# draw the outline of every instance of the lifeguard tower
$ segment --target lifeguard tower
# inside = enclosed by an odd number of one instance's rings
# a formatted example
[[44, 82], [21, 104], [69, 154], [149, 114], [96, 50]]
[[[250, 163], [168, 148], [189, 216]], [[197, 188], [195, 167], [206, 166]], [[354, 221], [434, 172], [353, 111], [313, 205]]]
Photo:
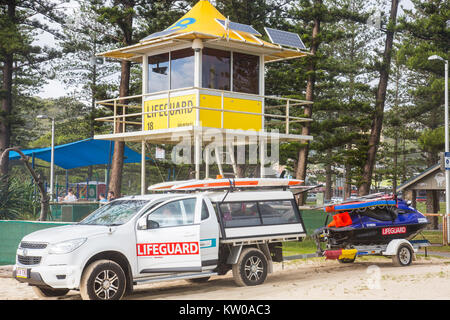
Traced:
[[[293, 123], [307, 122], [312, 119], [290, 116], [291, 108], [298, 108], [313, 102], [265, 95], [264, 84], [265, 63], [302, 57], [308, 54], [305, 47], [297, 34], [265, 28], [271, 42], [261, 40], [262, 35], [251, 26], [228, 21], [209, 1], [202, 0], [166, 30], [149, 35], [136, 44], [102, 53], [103, 57], [126, 60], [142, 64], [142, 95], [98, 101], [97, 105], [113, 107], [114, 115], [95, 119], [114, 123], [111, 134], [95, 135], [95, 139], [142, 142], [141, 193], [145, 194], [145, 142], [157, 144], [179, 144], [183, 141], [194, 146], [194, 156], [196, 179], [200, 179], [200, 165], [205, 162], [205, 179], [209, 174], [209, 166], [214, 160], [222, 174], [223, 153], [218, 150], [218, 140], [225, 142], [229, 136], [227, 152], [235, 170], [233, 151], [236, 145], [250, 145], [258, 142], [259, 150], [252, 149], [251, 153], [259, 156], [261, 178], [265, 175], [267, 144], [275, 138], [277, 142], [311, 140], [311, 136], [291, 134]], [[209, 149], [216, 155], [211, 160]], [[203, 147], [208, 150], [202, 158]], [[271, 132], [276, 127], [278, 132]]]

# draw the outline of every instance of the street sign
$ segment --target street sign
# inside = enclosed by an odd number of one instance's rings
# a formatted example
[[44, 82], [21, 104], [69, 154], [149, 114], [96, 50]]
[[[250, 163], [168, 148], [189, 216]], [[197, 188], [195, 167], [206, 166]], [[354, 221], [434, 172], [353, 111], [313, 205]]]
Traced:
[[445, 152], [445, 156], [444, 154], [445, 160], [445, 170], [450, 170], [450, 152]]

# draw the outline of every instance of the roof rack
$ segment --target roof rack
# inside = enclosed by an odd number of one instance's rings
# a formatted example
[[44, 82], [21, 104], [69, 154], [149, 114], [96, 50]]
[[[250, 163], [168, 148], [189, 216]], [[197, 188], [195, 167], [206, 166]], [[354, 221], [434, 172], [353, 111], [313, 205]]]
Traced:
[[251, 189], [274, 188], [293, 188], [297, 189], [308, 188], [312, 188], [309, 186], [301, 186], [304, 180], [294, 179], [268, 178], [224, 178], [220, 179], [190, 180], [165, 182], [148, 186], [148, 191], [197, 191], [201, 190], [205, 191], [225, 189]]

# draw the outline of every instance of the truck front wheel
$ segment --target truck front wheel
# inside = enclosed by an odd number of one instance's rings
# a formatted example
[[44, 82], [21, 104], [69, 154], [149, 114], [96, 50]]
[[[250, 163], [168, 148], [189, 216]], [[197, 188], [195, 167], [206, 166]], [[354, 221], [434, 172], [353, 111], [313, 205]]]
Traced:
[[66, 295], [69, 291], [69, 289], [57, 289], [42, 287], [32, 286], [33, 290], [38, 297], [43, 298], [54, 297], [58, 297]]
[[83, 300], [117, 300], [121, 299], [125, 292], [126, 286], [126, 279], [124, 271], [116, 262], [109, 260], [98, 260], [89, 265], [83, 273], [80, 284], [80, 293]]
[[248, 248], [243, 250], [236, 264], [234, 264], [232, 268], [234, 280], [238, 286], [253, 286], [261, 284], [265, 281], [268, 271], [268, 263], [266, 257], [263, 252], [255, 248]]

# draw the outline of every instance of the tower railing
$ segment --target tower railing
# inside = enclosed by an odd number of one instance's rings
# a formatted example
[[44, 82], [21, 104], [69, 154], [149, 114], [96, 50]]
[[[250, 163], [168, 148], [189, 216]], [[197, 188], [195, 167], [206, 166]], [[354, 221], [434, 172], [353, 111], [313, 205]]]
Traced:
[[[303, 112], [299, 109], [314, 102], [292, 98], [260, 95], [197, 87], [190, 87], [163, 91], [97, 101], [95, 106], [109, 109], [114, 114], [94, 119], [97, 121], [112, 123], [112, 133], [117, 134], [126, 132], [149, 131], [145, 129], [144, 120], [146, 116], [162, 112], [160, 111], [145, 111], [144, 102], [154, 97], [168, 100], [168, 105], [170, 105], [170, 99], [175, 95], [184, 92], [197, 92], [197, 94], [206, 94], [210, 93], [216, 96], [220, 95], [221, 99], [220, 106], [203, 106], [197, 105], [189, 106], [195, 109], [212, 111], [220, 113], [223, 120], [224, 114], [229, 113], [260, 116], [262, 117], [262, 129], [267, 131], [273, 128], [278, 129], [280, 133], [291, 134], [299, 134], [301, 126], [313, 120], [303, 116]], [[262, 112], [254, 112], [234, 110], [225, 107], [224, 100], [227, 97], [237, 97], [243, 99], [247, 99], [258, 100], [262, 102]], [[184, 108], [170, 108], [171, 112], [183, 109]], [[170, 120], [170, 112], [167, 111], [168, 124]], [[225, 129], [222, 121], [220, 129]]]

